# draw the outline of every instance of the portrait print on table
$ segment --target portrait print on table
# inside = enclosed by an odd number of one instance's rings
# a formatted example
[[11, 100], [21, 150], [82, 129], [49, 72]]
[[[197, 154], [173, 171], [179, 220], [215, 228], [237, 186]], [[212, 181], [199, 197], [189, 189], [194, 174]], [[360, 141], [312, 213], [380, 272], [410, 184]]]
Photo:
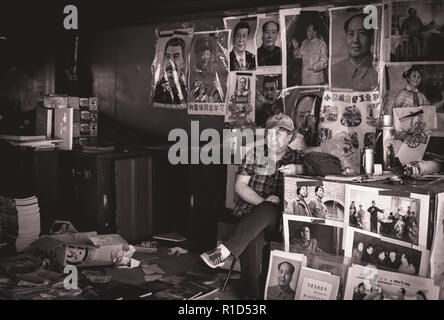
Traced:
[[301, 267], [306, 266], [306, 258], [301, 254], [276, 250], [270, 250], [270, 256], [269, 265], [266, 283], [264, 295], [264, 300], [293, 300]]
[[211, 115], [225, 115], [225, 104], [227, 95], [228, 65], [228, 41], [230, 30], [225, 31], [211, 32], [204, 32], [194, 33], [191, 49], [190, 66], [189, 100], [188, 109], [188, 114]]
[[411, 0], [404, 1], [394, 0], [391, 5], [391, 33], [390, 56], [387, 57], [387, 61], [397, 62], [410, 61], [444, 61], [444, 51], [442, 50], [444, 45], [444, 6], [442, 1], [428, 0], [415, 1]]
[[427, 300], [437, 300], [439, 295], [438, 287], [433, 285], [433, 279], [404, 274], [397, 273], [359, 265], [355, 265], [349, 268], [346, 287], [344, 296], [344, 300], [418, 300], [423, 299], [422, 295], [417, 293], [420, 291], [425, 296]]
[[327, 181], [316, 180], [312, 180], [296, 177], [284, 176], [284, 212], [290, 214], [337, 221], [344, 222], [345, 191], [345, 184]]
[[172, 109], [186, 109], [188, 101], [188, 86], [190, 50], [193, 28], [184, 29], [169, 31], [158, 31], [158, 37], [156, 45], [155, 57], [152, 64], [153, 87], [151, 91], [151, 98], [152, 106], [156, 107]]
[[370, 91], [377, 90], [379, 82], [378, 69], [380, 50], [380, 34], [382, 19], [381, 5], [375, 5], [378, 10], [377, 29], [369, 28], [365, 28], [364, 23], [368, 17], [368, 14], [364, 13], [364, 6], [342, 7], [330, 9], [330, 80], [331, 88], [340, 89], [350, 89], [354, 91]]
[[253, 73], [229, 72], [228, 91], [228, 98], [225, 117], [225, 122], [236, 122], [240, 121], [253, 122], [255, 121], [255, 78]]
[[[320, 130], [322, 95], [324, 88], [306, 88], [292, 87], [294, 88], [284, 89], [284, 101], [285, 113], [291, 117], [295, 126], [296, 130], [298, 134], [290, 145], [292, 148], [308, 150], [308, 148], [318, 147], [323, 139], [327, 139], [332, 134], [326, 130]], [[299, 145], [293, 145], [293, 143], [297, 143]]]
[[277, 13], [269, 13], [267, 14], [262, 14], [257, 16], [258, 20], [258, 25], [256, 35], [256, 41], [257, 49], [256, 54], [257, 62], [257, 66], [256, 70], [261, 73], [273, 74], [282, 72], [282, 48], [280, 31], [279, 14]]
[[286, 43], [286, 50], [284, 50], [284, 61], [286, 61], [286, 68], [283, 68], [284, 87], [301, 86], [323, 86], [329, 84], [328, 69], [329, 45], [329, 16], [328, 11], [310, 11], [308, 7], [307, 10], [293, 9], [280, 10], [281, 25], [286, 27], [282, 34], [282, 43]]
[[418, 63], [414, 64], [404, 63], [391, 63], [388, 68], [388, 72], [390, 88], [388, 96], [389, 99], [388, 104], [390, 107], [389, 112], [393, 109], [398, 108], [428, 106], [434, 105], [437, 112], [444, 112], [444, 62], [431, 62], [427, 63]]
[[251, 71], [256, 70], [256, 47], [257, 49], [256, 40], [257, 16], [249, 16], [247, 17], [228, 17], [224, 18], [225, 29], [231, 30], [230, 39], [228, 44], [229, 56], [229, 71]]
[[375, 188], [352, 185], [347, 184], [346, 187], [345, 207], [350, 211], [346, 216], [350, 226], [383, 236], [382, 240], [391, 242], [402, 245], [410, 244], [430, 249], [431, 243], [428, 234], [433, 231], [429, 229], [429, 209], [430, 195], [423, 194], [386, 190]]
[[270, 116], [275, 114], [284, 113], [283, 100], [281, 96], [282, 88], [282, 79], [281, 74], [260, 74], [256, 73], [256, 89], [255, 120], [258, 127], [264, 128], [267, 120]]
[[332, 132], [327, 136], [323, 135], [321, 141], [321, 148], [323, 152], [330, 153], [341, 159], [343, 168], [349, 168], [350, 172], [359, 173], [360, 159], [359, 149], [363, 148], [366, 134], [375, 132], [376, 121], [379, 117], [381, 110], [381, 97], [379, 92], [334, 92], [325, 90], [323, 95], [320, 119], [320, 128]]
[[404, 243], [395, 243], [390, 239], [356, 228], [348, 228], [345, 244], [345, 256], [350, 258], [350, 264], [357, 264], [365, 266], [372, 265], [379, 269], [395, 272], [422, 276], [426, 277], [428, 272], [429, 265], [430, 251], [418, 246], [414, 246]]
[[291, 246], [299, 253], [304, 253], [307, 257], [307, 263], [310, 264], [317, 254], [322, 255], [343, 256], [344, 252], [342, 245], [344, 233], [343, 232], [343, 224], [337, 221], [325, 220], [321, 220], [314, 218], [284, 213], [283, 216], [284, 240], [285, 245]]

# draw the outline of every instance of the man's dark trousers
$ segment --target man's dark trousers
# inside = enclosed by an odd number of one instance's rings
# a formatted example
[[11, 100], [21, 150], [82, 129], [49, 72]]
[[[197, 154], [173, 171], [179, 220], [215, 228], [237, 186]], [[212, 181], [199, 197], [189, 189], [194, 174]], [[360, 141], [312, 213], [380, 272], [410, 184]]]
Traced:
[[276, 222], [280, 221], [281, 211], [278, 205], [266, 201], [252, 208], [252, 211], [240, 219], [235, 228], [233, 233], [228, 240], [223, 243], [234, 256], [240, 258], [241, 266], [241, 276], [243, 284], [244, 293], [251, 298], [261, 298], [258, 296], [262, 293], [260, 281], [261, 269], [265, 234], [275, 237], [276, 229]]

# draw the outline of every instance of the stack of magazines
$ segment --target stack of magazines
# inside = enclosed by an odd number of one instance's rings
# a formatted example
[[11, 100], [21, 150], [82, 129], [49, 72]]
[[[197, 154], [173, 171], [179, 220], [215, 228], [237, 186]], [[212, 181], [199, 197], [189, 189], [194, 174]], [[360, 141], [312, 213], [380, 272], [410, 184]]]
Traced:
[[14, 242], [17, 252], [21, 252], [33, 242], [38, 239], [41, 231], [40, 226], [40, 211], [37, 197], [33, 196], [32, 197], [21, 199], [17, 199], [0, 197], [0, 212], [2, 223], [2, 231], [4, 239], [9, 242]]

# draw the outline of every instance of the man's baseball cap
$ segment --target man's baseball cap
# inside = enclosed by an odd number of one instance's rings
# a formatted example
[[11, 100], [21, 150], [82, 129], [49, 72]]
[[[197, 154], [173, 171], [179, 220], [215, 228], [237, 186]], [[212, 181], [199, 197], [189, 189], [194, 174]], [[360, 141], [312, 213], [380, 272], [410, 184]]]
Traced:
[[267, 120], [266, 123], [266, 129], [278, 128], [279, 127], [284, 128], [290, 131], [294, 131], [295, 130], [294, 125], [292, 120], [289, 116], [282, 113], [281, 113], [270, 116]]

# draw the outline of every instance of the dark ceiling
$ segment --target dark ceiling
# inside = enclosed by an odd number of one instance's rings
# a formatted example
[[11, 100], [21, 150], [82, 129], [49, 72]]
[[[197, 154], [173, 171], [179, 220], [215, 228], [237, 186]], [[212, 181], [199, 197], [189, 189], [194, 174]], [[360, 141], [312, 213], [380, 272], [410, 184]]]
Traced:
[[346, 3], [351, 4], [358, 4], [362, 2], [358, 0], [299, 0], [214, 0], [127, 0], [123, 1], [101, 0], [42, 0], [38, 1], [10, 0], [3, 0], [0, 6], [0, 34], [20, 34], [25, 32], [29, 34], [49, 34], [63, 31], [64, 5], [73, 4], [77, 6], [79, 14], [79, 31], [87, 31], [142, 24], [158, 23], [162, 21], [175, 21], [190, 16], [204, 17], [207, 13], [222, 14], [232, 11], [238, 13], [242, 10], [251, 11], [265, 9], [269, 11], [273, 8], [277, 9], [281, 6], [332, 4]]

